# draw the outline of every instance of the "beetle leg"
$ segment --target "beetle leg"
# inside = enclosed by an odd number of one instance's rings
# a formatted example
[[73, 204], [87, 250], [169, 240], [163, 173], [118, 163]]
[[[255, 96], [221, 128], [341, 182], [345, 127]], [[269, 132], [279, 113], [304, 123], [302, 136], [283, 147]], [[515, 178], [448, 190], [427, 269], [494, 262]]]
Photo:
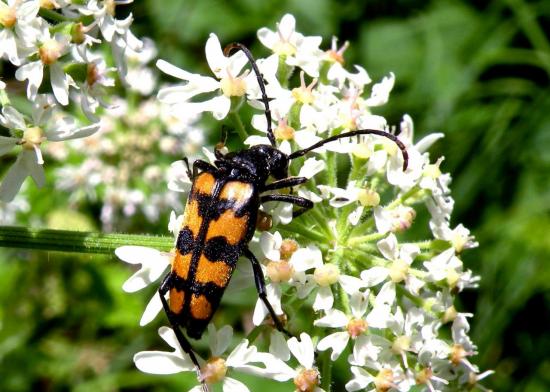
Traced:
[[246, 247], [243, 253], [251, 262], [253, 269], [256, 287], [258, 292], [258, 295], [268, 310], [268, 311], [278, 330], [290, 337], [292, 336], [284, 327], [281, 322], [274, 310], [272, 306], [267, 298], [265, 284], [265, 279], [259, 262], [251, 251]]
[[187, 157], [185, 157], [184, 156], [183, 161], [186, 166], [186, 172], [190, 180], [193, 180], [194, 177], [192, 172], [190, 168], [189, 162]]
[[275, 181], [269, 184], [267, 184], [263, 187], [262, 192], [264, 191], [275, 190], [294, 186], [299, 185], [305, 183], [308, 179], [305, 177], [289, 177], [279, 180]]
[[172, 285], [172, 274], [170, 271], [163, 280], [158, 290], [159, 295], [165, 312], [166, 314], [178, 341], [183, 351], [188, 354], [196, 369], [197, 377], [201, 383], [203, 392], [209, 392], [208, 386], [206, 384], [201, 378], [201, 370], [200, 365], [192, 349], [191, 345], [180, 330], [180, 324], [174, 318], [173, 312], [170, 310], [169, 305], [165, 297], [165, 295], [170, 289]]
[[277, 194], [269, 194], [261, 197], [261, 203], [272, 201], [281, 201], [291, 203], [303, 208], [293, 211], [293, 219], [299, 216], [313, 207], [314, 205], [312, 201], [308, 199], [298, 196], [293, 195]]

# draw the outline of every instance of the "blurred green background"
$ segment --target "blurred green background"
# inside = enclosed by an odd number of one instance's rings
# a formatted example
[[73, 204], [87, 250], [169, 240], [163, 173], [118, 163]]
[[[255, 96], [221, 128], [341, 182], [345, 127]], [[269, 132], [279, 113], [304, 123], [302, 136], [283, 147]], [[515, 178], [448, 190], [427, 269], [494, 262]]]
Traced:
[[[254, 36], [262, 25], [273, 29], [284, 13], [291, 12], [297, 17], [297, 30], [307, 35], [323, 35], [323, 48], [329, 48], [331, 35], [352, 43], [346, 54], [347, 64], [363, 64], [374, 81], [393, 71], [398, 79], [388, 105], [377, 111], [395, 125], [406, 112], [414, 119], [417, 139], [427, 132], [444, 132], [446, 137], [432, 148], [432, 156], [445, 155], [443, 170], [452, 173], [456, 205], [453, 221], [471, 229], [481, 244], [478, 249], [464, 253], [465, 265], [482, 277], [479, 290], [462, 293], [459, 310], [474, 312], [471, 335], [479, 348], [479, 355], [472, 360], [483, 369], [494, 369], [497, 373], [482, 383], [497, 391], [550, 391], [550, 104], [550, 1], [499, 0], [495, 1], [423, 1], [419, 0], [342, 2], [334, 0], [314, 0], [263, 2], [248, 0], [225, 2], [214, 0], [145, 1], [119, 8], [120, 15], [133, 11], [135, 35], [151, 37], [158, 44], [159, 56], [193, 72], [209, 73], [204, 57], [204, 44], [210, 32], [215, 32], [223, 43], [241, 41], [260, 57], [268, 54]], [[0, 250], [0, 256], [0, 391], [51, 391], [184, 390], [193, 384], [192, 376], [148, 376], [137, 371], [132, 364], [132, 354], [143, 349], [165, 349], [154, 331], [163, 323], [163, 318], [142, 329], [137, 322], [154, 289], [129, 296], [119, 289], [132, 270], [112, 257]], [[253, 308], [252, 291], [223, 299], [227, 305], [217, 316], [219, 322], [232, 322]], [[38, 191], [30, 206], [44, 212], [44, 221], [56, 220], [51, 206]], [[289, 390], [263, 381], [249, 386], [253, 390]], [[84, 215], [89, 229], [100, 227], [92, 209]], [[135, 232], [150, 232], [143, 224], [129, 229]]]

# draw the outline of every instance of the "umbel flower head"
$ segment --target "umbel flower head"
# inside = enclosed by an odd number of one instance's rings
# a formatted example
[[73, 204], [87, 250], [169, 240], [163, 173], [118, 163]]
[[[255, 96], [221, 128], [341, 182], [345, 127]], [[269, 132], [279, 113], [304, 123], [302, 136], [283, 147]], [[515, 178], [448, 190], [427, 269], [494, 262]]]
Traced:
[[[261, 28], [257, 36], [272, 54], [257, 61], [264, 79], [272, 113], [271, 126], [282, 151], [288, 154], [343, 132], [361, 129], [375, 129], [395, 133], [410, 157], [405, 171], [399, 147], [392, 140], [369, 134], [330, 142], [304, 157], [291, 160], [289, 175], [309, 178], [308, 182], [292, 188], [293, 194], [313, 201], [315, 207], [294, 219], [291, 203], [269, 201], [261, 206], [262, 214], [271, 214], [273, 228], [254, 238], [250, 244], [266, 278], [266, 297], [293, 337], [286, 338], [277, 331], [262, 339], [257, 332], [274, 324], [263, 301], [258, 300], [251, 322], [257, 327], [226, 356], [222, 354], [231, 344], [213, 350], [209, 360], [198, 359], [201, 366], [199, 380], [207, 384], [222, 383], [224, 391], [248, 391], [247, 386], [232, 379], [233, 372], [246, 370], [249, 374], [289, 383], [289, 389], [304, 392], [328, 390], [339, 384], [339, 390], [407, 391], [414, 387], [432, 391], [468, 390], [485, 376], [471, 361], [477, 349], [468, 336], [470, 314], [458, 312], [455, 298], [462, 290], [476, 287], [478, 280], [461, 262], [461, 252], [477, 245], [466, 228], [450, 224], [453, 202], [449, 187], [451, 176], [442, 171], [441, 159], [433, 160], [427, 150], [442, 134], [430, 134], [415, 143], [412, 119], [406, 114], [398, 129], [389, 126], [384, 118], [374, 113], [375, 108], [388, 102], [395, 78], [392, 72], [370, 88], [370, 79], [363, 68], [355, 65], [355, 72], [347, 71], [343, 50], [350, 44], [322, 51], [320, 37], [307, 37], [296, 31], [296, 20], [287, 13], [275, 29]], [[218, 38], [211, 34], [206, 46], [206, 56], [216, 79], [193, 74], [162, 61], [157, 64], [165, 72], [184, 81], [183, 85], [165, 87], [158, 96], [172, 111], [210, 112], [219, 120], [231, 111], [238, 117], [244, 101], [257, 111], [243, 132], [253, 128], [265, 132], [268, 126], [257, 84], [248, 78], [245, 61], [237, 55], [222, 58]], [[139, 370], [152, 373], [194, 371], [188, 356], [176, 342], [170, 328], [163, 328], [160, 333], [175, 351], [137, 353], [134, 359]], [[132, 292], [160, 279], [162, 269], [168, 269], [175, 255], [164, 255], [158, 264], [145, 259], [157, 251], [126, 247], [116, 251], [123, 260], [143, 267], [123, 286]], [[175, 164], [171, 183], [186, 196], [190, 184], [184, 164]], [[242, 260], [228, 291], [255, 281], [246, 261]], [[141, 319], [144, 325], [162, 310], [160, 297], [155, 294]], [[249, 146], [270, 143], [265, 135], [253, 133], [245, 141]], [[227, 326], [209, 327], [208, 340], [218, 342], [221, 331], [229, 331]], [[169, 228], [176, 236], [182, 222], [174, 215]], [[214, 165], [217, 158], [206, 148], [207, 159]], [[420, 213], [429, 214], [428, 219], [415, 220]], [[210, 100], [203, 100], [204, 92], [212, 93]], [[229, 79], [235, 83], [228, 94]], [[428, 220], [428, 227], [418, 227]], [[233, 105], [235, 95], [240, 104]]]

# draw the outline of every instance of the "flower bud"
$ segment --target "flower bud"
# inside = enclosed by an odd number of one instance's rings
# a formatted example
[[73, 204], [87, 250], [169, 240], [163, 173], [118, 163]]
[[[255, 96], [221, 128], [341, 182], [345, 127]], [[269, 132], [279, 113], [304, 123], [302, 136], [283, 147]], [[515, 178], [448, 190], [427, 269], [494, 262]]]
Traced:
[[271, 215], [268, 214], [263, 211], [259, 210], [258, 213], [256, 223], [256, 229], [259, 231], [266, 231], [272, 228], [272, 219]]
[[62, 53], [62, 48], [60, 44], [54, 39], [47, 39], [42, 45], [39, 49], [39, 56], [44, 65], [50, 65], [54, 63], [58, 60]]
[[340, 272], [338, 267], [334, 264], [324, 264], [324, 265], [315, 269], [314, 274], [314, 279], [316, 283], [320, 286], [324, 287], [328, 286], [337, 282], [340, 276]]
[[299, 246], [297, 242], [295, 240], [291, 239], [284, 239], [281, 244], [280, 249], [280, 257], [283, 259], [289, 259], [296, 250], [298, 250]]
[[81, 44], [85, 41], [85, 37], [84, 26], [82, 22], [78, 22], [73, 25], [71, 29], [71, 42], [75, 43], [76, 44]]
[[361, 189], [359, 192], [358, 199], [361, 204], [362, 205], [368, 207], [374, 207], [380, 204], [380, 196], [376, 191], [369, 189]]
[[319, 384], [319, 380], [320, 376], [318, 370], [314, 369], [303, 369], [294, 379], [294, 383], [296, 387], [298, 392], [313, 392], [318, 384]]
[[286, 282], [291, 279], [294, 272], [292, 265], [286, 260], [282, 260], [280, 261], [271, 261], [267, 264], [266, 269], [267, 269], [266, 274], [270, 279], [271, 281], [276, 283], [281, 282]]
[[227, 372], [227, 367], [224, 359], [219, 357], [213, 357], [206, 362], [202, 367], [201, 372], [201, 380], [209, 384], [213, 384], [223, 380]]

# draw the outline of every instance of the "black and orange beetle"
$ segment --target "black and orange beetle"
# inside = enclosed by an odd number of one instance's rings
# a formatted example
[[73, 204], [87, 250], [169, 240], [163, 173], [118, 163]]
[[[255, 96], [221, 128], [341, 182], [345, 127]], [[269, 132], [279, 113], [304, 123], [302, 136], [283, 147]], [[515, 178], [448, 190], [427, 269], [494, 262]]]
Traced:
[[[245, 150], [224, 154], [215, 149], [216, 159], [213, 165], [201, 160], [196, 160], [191, 171], [188, 166], [188, 173], [193, 182], [185, 209], [182, 225], [178, 237], [171, 271], [164, 279], [159, 289], [162, 304], [181, 347], [188, 354], [195, 365], [200, 379], [200, 366], [189, 342], [180, 329], [185, 329], [189, 337], [199, 340], [218, 306], [240, 256], [244, 256], [251, 261], [258, 295], [267, 308], [277, 328], [289, 336], [267, 299], [263, 273], [259, 262], [248, 247], [254, 233], [260, 204], [270, 201], [281, 201], [294, 204], [299, 207], [293, 213], [294, 218], [313, 207], [313, 202], [305, 198], [290, 194], [264, 194], [265, 192], [296, 186], [307, 181], [306, 177], [289, 177], [289, 162], [329, 142], [342, 138], [365, 134], [374, 134], [391, 139], [401, 149], [404, 159], [403, 170], [407, 167], [408, 155], [405, 147], [393, 134], [377, 130], [356, 130], [327, 138], [305, 149], [294, 152], [288, 155], [278, 150], [271, 127], [271, 114], [262, 76], [249, 50], [243, 44], [235, 43], [225, 47], [224, 53], [227, 57], [233, 50], [240, 50], [245, 53], [255, 73], [259, 83], [268, 124], [267, 134], [271, 145], [257, 145]], [[209, 390], [203, 381], [203, 390]], [[270, 177], [275, 180], [267, 184]], [[169, 291], [169, 299], [164, 298]]]

